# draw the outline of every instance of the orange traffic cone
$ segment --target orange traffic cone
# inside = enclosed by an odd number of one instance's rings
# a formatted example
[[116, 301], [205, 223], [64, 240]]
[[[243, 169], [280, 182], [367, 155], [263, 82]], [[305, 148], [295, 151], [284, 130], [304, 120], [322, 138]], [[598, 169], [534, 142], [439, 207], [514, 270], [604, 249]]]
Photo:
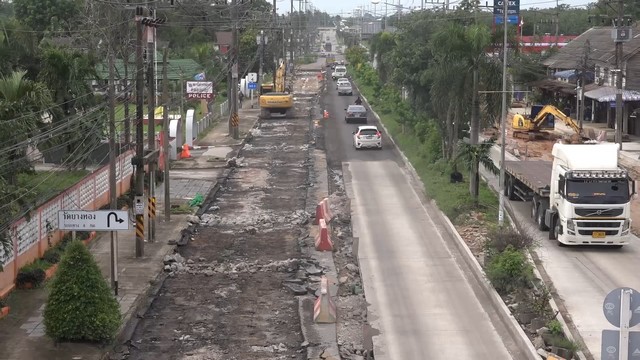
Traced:
[[191, 157], [188, 144], [184, 144], [182, 147], [181, 158], [189, 158]]

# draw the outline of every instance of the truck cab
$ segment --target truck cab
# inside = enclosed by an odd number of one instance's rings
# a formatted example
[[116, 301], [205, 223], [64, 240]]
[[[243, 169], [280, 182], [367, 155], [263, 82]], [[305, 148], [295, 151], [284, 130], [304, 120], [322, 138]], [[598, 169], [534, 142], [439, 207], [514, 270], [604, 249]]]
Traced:
[[540, 206], [545, 207], [544, 222], [549, 231], [549, 238], [557, 241], [562, 245], [600, 245], [621, 246], [627, 244], [631, 238], [630, 229], [631, 225], [630, 214], [631, 208], [630, 201], [635, 192], [635, 182], [631, 180], [627, 172], [618, 166], [618, 145], [611, 143], [603, 144], [555, 144], [552, 151], [553, 161], [548, 199], [540, 201]]

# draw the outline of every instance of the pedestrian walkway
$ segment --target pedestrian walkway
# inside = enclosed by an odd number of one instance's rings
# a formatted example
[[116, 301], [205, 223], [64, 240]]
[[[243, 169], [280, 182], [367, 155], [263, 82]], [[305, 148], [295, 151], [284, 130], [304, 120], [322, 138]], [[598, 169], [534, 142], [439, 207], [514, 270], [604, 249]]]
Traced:
[[[90, 344], [74, 343], [55, 344], [45, 335], [42, 314], [47, 295], [47, 289], [44, 287], [36, 289], [14, 291], [7, 300], [12, 312], [0, 322], [0, 360], [44, 359], [51, 360], [65, 360], [100, 359], [111, 347]], [[149, 290], [162, 279], [163, 259], [165, 255], [173, 252], [175, 246], [169, 243], [180, 239], [181, 231], [188, 225], [185, 214], [172, 214], [170, 222], [165, 222], [163, 213], [164, 203], [163, 184], [158, 184], [157, 189], [157, 210], [156, 241], [144, 243], [144, 257], [135, 258], [135, 232], [131, 230], [118, 232], [118, 262], [119, 286], [117, 298], [121, 308], [124, 327], [132, 320], [136, 318], [139, 306], [145, 302]], [[226, 166], [225, 158], [242, 146], [242, 141], [229, 138], [226, 118], [222, 118], [197, 144], [205, 148], [192, 151], [192, 158], [173, 162], [170, 174], [170, 195], [172, 207], [182, 205], [199, 194], [206, 197], [218, 180]], [[105, 232], [99, 234], [88, 246], [105, 277], [109, 281], [110, 271], [110, 234]], [[241, 140], [248, 133], [255, 123], [259, 109], [241, 109], [239, 112]], [[189, 167], [195, 163], [203, 165], [194, 169]], [[172, 170], [179, 167], [186, 170]]]

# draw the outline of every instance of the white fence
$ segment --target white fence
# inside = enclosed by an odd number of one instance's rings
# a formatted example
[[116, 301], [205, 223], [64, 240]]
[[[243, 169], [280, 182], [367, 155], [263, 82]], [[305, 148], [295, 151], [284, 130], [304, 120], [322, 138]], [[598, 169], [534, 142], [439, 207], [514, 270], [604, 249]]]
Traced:
[[[9, 233], [13, 242], [13, 252], [9, 255], [0, 248], [0, 262], [3, 266], [18, 259], [21, 264], [29, 263], [37, 258], [48, 246], [48, 242], [52, 236], [60, 237], [58, 230], [58, 211], [63, 210], [96, 210], [109, 203], [109, 166], [105, 165], [83, 179], [75, 185], [39, 207], [30, 214], [14, 222], [10, 228]], [[119, 196], [129, 189], [129, 181], [133, 173], [131, 162], [133, 150], [120, 155], [117, 161], [116, 167], [117, 191]], [[31, 251], [36, 246], [40, 248], [38, 252]], [[20, 259], [23, 255], [27, 255], [28, 259]]]

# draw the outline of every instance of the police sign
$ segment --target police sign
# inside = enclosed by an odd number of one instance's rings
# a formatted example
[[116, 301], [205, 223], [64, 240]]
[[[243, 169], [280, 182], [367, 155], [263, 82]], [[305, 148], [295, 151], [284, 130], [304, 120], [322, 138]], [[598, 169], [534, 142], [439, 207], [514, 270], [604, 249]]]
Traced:
[[209, 81], [186, 81], [186, 89], [187, 99], [213, 99], [213, 82]]

